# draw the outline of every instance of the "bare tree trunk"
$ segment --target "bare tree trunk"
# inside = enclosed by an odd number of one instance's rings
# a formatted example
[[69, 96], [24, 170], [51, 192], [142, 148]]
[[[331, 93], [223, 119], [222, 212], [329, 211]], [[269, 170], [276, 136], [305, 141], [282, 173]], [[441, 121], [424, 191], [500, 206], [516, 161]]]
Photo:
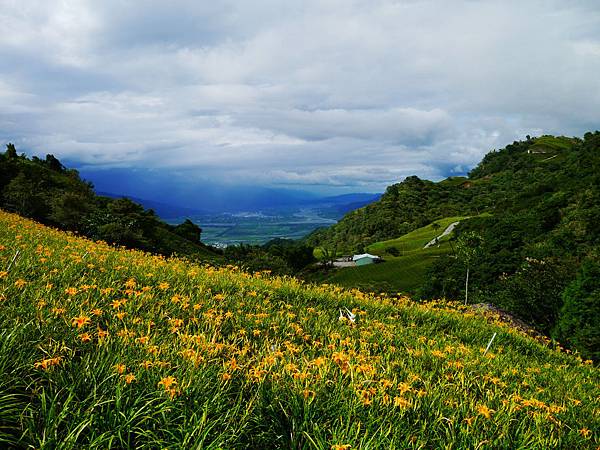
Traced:
[[468, 301], [468, 293], [469, 275], [469, 267], [467, 266], [466, 278], [465, 289], [465, 305], [467, 305]]
[[334, 246], [333, 251], [331, 257], [331, 267], [334, 267], [334, 263], [337, 256], [337, 242]]

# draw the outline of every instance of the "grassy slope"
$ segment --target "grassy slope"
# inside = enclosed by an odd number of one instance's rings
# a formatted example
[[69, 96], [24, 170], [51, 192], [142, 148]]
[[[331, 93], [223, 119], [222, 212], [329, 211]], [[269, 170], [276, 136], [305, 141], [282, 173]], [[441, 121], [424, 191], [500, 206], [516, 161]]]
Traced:
[[357, 287], [361, 289], [372, 290], [384, 292], [412, 292], [421, 286], [428, 267], [430, 266], [435, 258], [450, 251], [450, 244], [446, 243], [436, 247], [423, 250], [419, 252], [409, 252], [403, 256], [392, 258], [386, 256], [386, 261], [380, 264], [343, 268], [332, 272], [323, 282], [331, 283], [346, 287]]
[[[0, 447], [74, 448], [331, 448], [336, 445], [349, 445], [353, 448], [595, 448], [600, 444], [598, 399], [600, 395], [600, 371], [576, 358], [543, 345], [483, 315], [462, 312], [461, 306], [441, 303], [416, 304], [406, 299], [381, 297], [324, 286], [307, 286], [296, 280], [253, 276], [230, 269], [216, 269], [93, 243], [0, 211]], [[338, 319], [339, 307], [347, 307], [358, 316], [356, 325]], [[494, 331], [498, 334], [490, 352], [484, 355], [483, 349]]]
[[556, 152], [563, 152], [571, 150], [573, 146], [573, 139], [568, 137], [560, 136], [556, 137], [547, 135], [536, 138], [535, 142], [532, 146], [532, 150], [546, 150], [550, 155], [553, 151]]
[[[366, 289], [390, 292], [412, 292], [420, 286], [426, 274], [427, 269], [437, 257], [449, 252], [451, 248], [447, 241], [451, 235], [446, 236], [440, 240], [440, 245], [424, 249], [424, 245], [440, 234], [452, 223], [465, 218], [459, 216], [441, 219], [434, 222], [440, 225], [437, 229], [431, 224], [413, 231], [396, 239], [378, 242], [367, 247], [367, 251], [385, 258], [385, 263], [340, 269], [333, 272], [323, 281], [347, 287], [358, 287]], [[397, 258], [386, 252], [390, 247], [395, 247], [401, 252]]]
[[[374, 254], [388, 257], [384, 254], [389, 247], [395, 247], [402, 252], [406, 253], [413, 252], [420, 252], [426, 244], [436, 237], [443, 233], [446, 228], [452, 223], [461, 221], [466, 218], [461, 216], [455, 216], [437, 220], [433, 223], [406, 234], [398, 238], [375, 243], [367, 247], [367, 251]], [[442, 242], [446, 240], [450, 237], [446, 236], [439, 241]], [[438, 228], [435, 228], [434, 224], [438, 224]]]

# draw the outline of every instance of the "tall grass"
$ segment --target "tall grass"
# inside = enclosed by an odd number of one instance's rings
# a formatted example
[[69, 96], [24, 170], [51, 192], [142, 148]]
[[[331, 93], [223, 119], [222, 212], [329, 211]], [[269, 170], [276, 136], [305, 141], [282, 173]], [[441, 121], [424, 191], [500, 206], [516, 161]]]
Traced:
[[[406, 298], [392, 298], [326, 286], [306, 285], [295, 279], [246, 274], [233, 267], [218, 269], [116, 248], [46, 228], [14, 215], [0, 212], [0, 447], [51, 449], [162, 448], [177, 449], [216, 448], [594, 448], [598, 446], [600, 379], [598, 368], [545, 342], [538, 342], [500, 323], [497, 318], [473, 313], [449, 302], [414, 303]], [[356, 313], [356, 322], [340, 318], [340, 307]], [[484, 354], [485, 346], [494, 332], [499, 333], [490, 352]]]

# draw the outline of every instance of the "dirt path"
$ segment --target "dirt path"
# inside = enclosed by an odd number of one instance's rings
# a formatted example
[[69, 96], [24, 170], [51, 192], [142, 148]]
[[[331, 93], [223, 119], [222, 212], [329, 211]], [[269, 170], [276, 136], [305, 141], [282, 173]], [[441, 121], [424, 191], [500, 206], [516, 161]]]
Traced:
[[451, 233], [454, 229], [460, 222], [459, 221], [451, 223], [451, 224], [446, 228], [442, 234], [433, 239], [424, 246], [424, 248], [429, 248], [429, 247], [438, 243], [439, 239]]

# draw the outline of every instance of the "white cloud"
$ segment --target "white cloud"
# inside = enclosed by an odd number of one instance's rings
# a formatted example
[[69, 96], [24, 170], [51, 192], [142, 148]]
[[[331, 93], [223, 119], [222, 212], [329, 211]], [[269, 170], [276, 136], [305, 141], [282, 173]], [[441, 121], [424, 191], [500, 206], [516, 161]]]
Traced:
[[581, 134], [600, 122], [600, 7], [594, 1], [473, 1], [315, 0], [281, 2], [273, 0], [206, 2], [183, 1], [161, 2], [5, 0], [0, 8], [0, 137], [33, 151], [48, 152], [86, 165], [184, 168], [204, 176], [267, 184], [358, 186], [376, 190], [409, 174], [435, 178], [472, 167], [489, 149], [501, 147], [525, 135], [547, 133]]

